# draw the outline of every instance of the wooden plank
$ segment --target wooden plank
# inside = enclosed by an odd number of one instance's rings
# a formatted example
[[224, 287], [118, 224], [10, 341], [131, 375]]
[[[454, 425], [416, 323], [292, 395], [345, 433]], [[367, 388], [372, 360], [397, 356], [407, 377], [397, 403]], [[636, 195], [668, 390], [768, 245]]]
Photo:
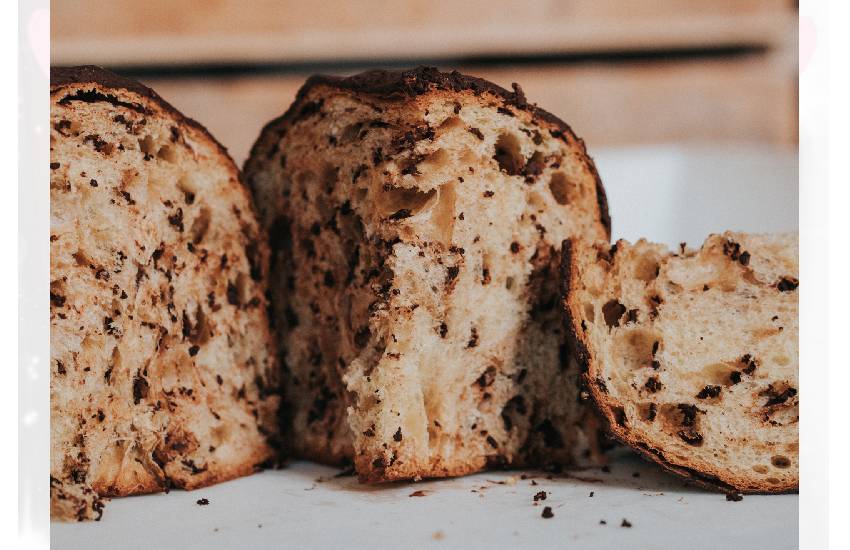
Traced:
[[[591, 148], [617, 145], [658, 143], [755, 142], [787, 145], [796, 143], [796, 73], [788, 64], [775, 58], [759, 56], [751, 58], [696, 62], [634, 63], [611, 65], [594, 64], [573, 66], [515, 67], [492, 68], [460, 67], [462, 71], [482, 76], [507, 87], [514, 81], [521, 83], [529, 99], [566, 120]], [[227, 146], [238, 163], [243, 162], [261, 127], [288, 107], [307, 75], [189, 79], [150, 79], [146, 82], [177, 107], [204, 124]]]
[[506, 0], [413, 0], [401, 3], [382, 0], [305, 2], [292, 0], [219, 0], [200, 3], [193, 0], [160, 0], [132, 1], [60, 0], [52, 2], [52, 60], [54, 64], [150, 65], [254, 62], [281, 63], [350, 60], [445, 58], [658, 49], [780, 44], [794, 34], [796, 14], [786, 0], [657, 0], [641, 2], [633, 0], [527, 0], [520, 4]]

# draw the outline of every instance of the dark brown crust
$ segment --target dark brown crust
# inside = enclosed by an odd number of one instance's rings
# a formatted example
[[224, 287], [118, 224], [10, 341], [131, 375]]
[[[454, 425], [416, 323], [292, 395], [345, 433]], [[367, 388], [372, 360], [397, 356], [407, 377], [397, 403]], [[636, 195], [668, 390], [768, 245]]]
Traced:
[[577, 261], [573, 253], [574, 243], [568, 239], [562, 243], [561, 252], [560, 277], [562, 305], [564, 309], [567, 335], [575, 351], [576, 358], [582, 371], [582, 382], [589, 392], [592, 404], [604, 421], [606, 431], [619, 442], [631, 448], [644, 458], [658, 464], [666, 470], [676, 474], [705, 489], [723, 492], [727, 494], [787, 494], [799, 492], [796, 487], [771, 491], [756, 491], [731, 485], [717, 478], [694, 469], [672, 463], [665, 456], [663, 451], [650, 446], [629, 436], [625, 429], [617, 423], [616, 418], [608, 399], [598, 387], [591, 372], [592, 357], [584, 339], [580, 334], [580, 321], [573, 313], [569, 300], [570, 293], [575, 287], [574, 277], [578, 271]]
[[[187, 125], [201, 133], [227, 160], [239, 174], [239, 169], [230, 156], [226, 148], [217, 141], [204, 126], [192, 119], [187, 117], [162, 98], [153, 90], [134, 80], [123, 77], [100, 67], [92, 65], [71, 67], [51, 67], [50, 74], [50, 91], [52, 96], [64, 88], [79, 87], [86, 84], [94, 84], [100, 87], [127, 91], [138, 95], [156, 104], [175, 119], [178, 123]], [[151, 112], [145, 105], [126, 102], [108, 94], [100, 94], [93, 90], [78, 97], [69, 96], [68, 101], [78, 100], [83, 101], [105, 101], [117, 106], [121, 106], [145, 113]]]
[[[518, 85], [513, 92], [486, 80], [462, 74], [457, 71], [443, 72], [434, 67], [420, 66], [413, 69], [398, 71], [371, 70], [348, 77], [321, 75], [311, 76], [299, 90], [293, 103], [283, 115], [269, 122], [262, 130], [259, 138], [252, 148], [249, 160], [259, 157], [263, 148], [269, 145], [264, 136], [275, 135], [300, 112], [303, 101], [312, 88], [321, 85], [371, 95], [384, 100], [400, 100], [411, 99], [435, 91], [448, 91], [453, 92], [470, 91], [477, 95], [489, 93], [503, 99], [507, 104], [531, 114], [532, 118], [554, 127], [563, 135], [563, 139], [569, 143], [573, 142], [578, 145], [596, 182], [596, 193], [601, 222], [604, 226], [609, 240], [611, 233], [611, 223], [605, 191], [592, 158], [587, 153], [584, 143], [563, 120], [527, 101]], [[246, 163], [246, 172], [252, 171]]]

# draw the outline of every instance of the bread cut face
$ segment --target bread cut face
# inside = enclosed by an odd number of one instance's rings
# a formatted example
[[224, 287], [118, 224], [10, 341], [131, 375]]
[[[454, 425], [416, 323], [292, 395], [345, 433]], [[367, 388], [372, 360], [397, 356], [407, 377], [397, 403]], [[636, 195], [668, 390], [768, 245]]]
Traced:
[[489, 465], [566, 464], [591, 456], [597, 443], [594, 420], [577, 400], [577, 366], [570, 362], [559, 317], [557, 275], [561, 239], [568, 237], [607, 238], [609, 228], [604, 192], [583, 144], [563, 122], [527, 103], [518, 85], [512, 93], [482, 80], [428, 68], [399, 72], [372, 71], [348, 78], [313, 77], [303, 86], [290, 110], [263, 130], [244, 169], [263, 223], [270, 231], [272, 266], [271, 287], [286, 377], [286, 395], [295, 454], [331, 463], [353, 461], [361, 480], [369, 482], [462, 475]]
[[159, 491], [172, 486], [190, 489], [247, 474], [273, 455], [267, 439], [275, 436], [278, 379], [266, 312], [267, 245], [236, 167], [223, 148], [198, 124], [185, 118], [147, 88], [92, 66], [51, 71], [50, 235], [51, 409], [51, 499], [55, 519], [85, 519], [99, 515], [98, 496], [118, 496]]
[[682, 247], [674, 252], [646, 241], [590, 244], [576, 241], [564, 246], [565, 303], [579, 358], [586, 368], [585, 385], [616, 438], [669, 469], [705, 485], [737, 492], [784, 492], [797, 490], [799, 473], [798, 452], [799, 395], [798, 374], [798, 240], [796, 234], [760, 235], [729, 232], [710, 236], [698, 251]]

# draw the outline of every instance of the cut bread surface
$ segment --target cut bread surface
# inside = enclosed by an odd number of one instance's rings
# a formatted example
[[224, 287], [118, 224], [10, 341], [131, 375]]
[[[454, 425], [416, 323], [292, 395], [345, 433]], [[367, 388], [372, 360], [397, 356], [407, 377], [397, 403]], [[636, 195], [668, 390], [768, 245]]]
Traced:
[[566, 348], [558, 304], [557, 273], [561, 241], [567, 237], [608, 238], [609, 224], [603, 189], [583, 144], [563, 122], [527, 103], [518, 85], [512, 93], [482, 80], [427, 68], [398, 72], [374, 71], [348, 78], [312, 77], [285, 115], [265, 126], [244, 169], [263, 223], [270, 232], [272, 255], [271, 288], [286, 380], [285, 388], [293, 450], [297, 455], [330, 463], [353, 461], [360, 479], [367, 482], [461, 475], [492, 465], [568, 464], [596, 458], [595, 418], [578, 402], [577, 368]]
[[708, 486], [739, 492], [784, 492], [797, 490], [799, 473], [798, 452], [799, 395], [798, 374], [798, 240], [796, 234], [762, 235], [729, 232], [710, 236], [698, 251], [683, 245], [675, 252], [642, 239], [634, 244], [622, 240], [615, 244], [574, 241], [565, 245], [562, 265], [568, 325], [585, 371], [585, 386], [616, 438], [673, 471]]
[[250, 473], [274, 455], [269, 441], [276, 438], [277, 388], [276, 359], [266, 314], [267, 245], [236, 167], [223, 148], [199, 125], [184, 117], [144, 86], [92, 66], [51, 71], [50, 245], [51, 249], [51, 508], [54, 519], [99, 518], [102, 497], [154, 492], [173, 487], [191, 489]]

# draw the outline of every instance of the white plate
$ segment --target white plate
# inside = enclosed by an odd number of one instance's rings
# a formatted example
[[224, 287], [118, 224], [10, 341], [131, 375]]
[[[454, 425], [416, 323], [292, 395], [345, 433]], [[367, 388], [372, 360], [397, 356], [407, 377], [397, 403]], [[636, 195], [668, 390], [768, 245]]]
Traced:
[[[139, 549], [324, 548], [559, 548], [563, 547], [652, 549], [657, 548], [796, 548], [798, 544], [798, 495], [748, 496], [739, 502], [728, 502], [723, 495], [696, 489], [627, 453], [617, 453], [610, 473], [592, 470], [547, 479], [545, 474], [529, 472], [526, 480], [517, 472], [485, 473], [458, 479], [376, 487], [361, 486], [352, 477], [334, 478], [335, 470], [303, 462], [201, 490], [111, 500], [100, 523], [52, 524], [51, 541], [56, 548], [93, 550], [103, 548]], [[710, 233], [729, 229], [766, 232], [797, 229], [797, 163], [793, 153], [749, 147], [727, 149], [657, 148], [600, 150], [594, 155], [608, 192], [615, 238], [635, 239], [641, 236], [673, 245], [685, 240], [696, 246]], [[543, 506], [551, 506], [555, 517], [542, 519]], [[546, 490], [547, 498], [535, 505], [532, 496]], [[201, 497], [209, 500], [208, 506], [196, 504]], [[426, 496], [408, 496], [420, 489]], [[632, 527], [621, 526], [625, 518]]]

